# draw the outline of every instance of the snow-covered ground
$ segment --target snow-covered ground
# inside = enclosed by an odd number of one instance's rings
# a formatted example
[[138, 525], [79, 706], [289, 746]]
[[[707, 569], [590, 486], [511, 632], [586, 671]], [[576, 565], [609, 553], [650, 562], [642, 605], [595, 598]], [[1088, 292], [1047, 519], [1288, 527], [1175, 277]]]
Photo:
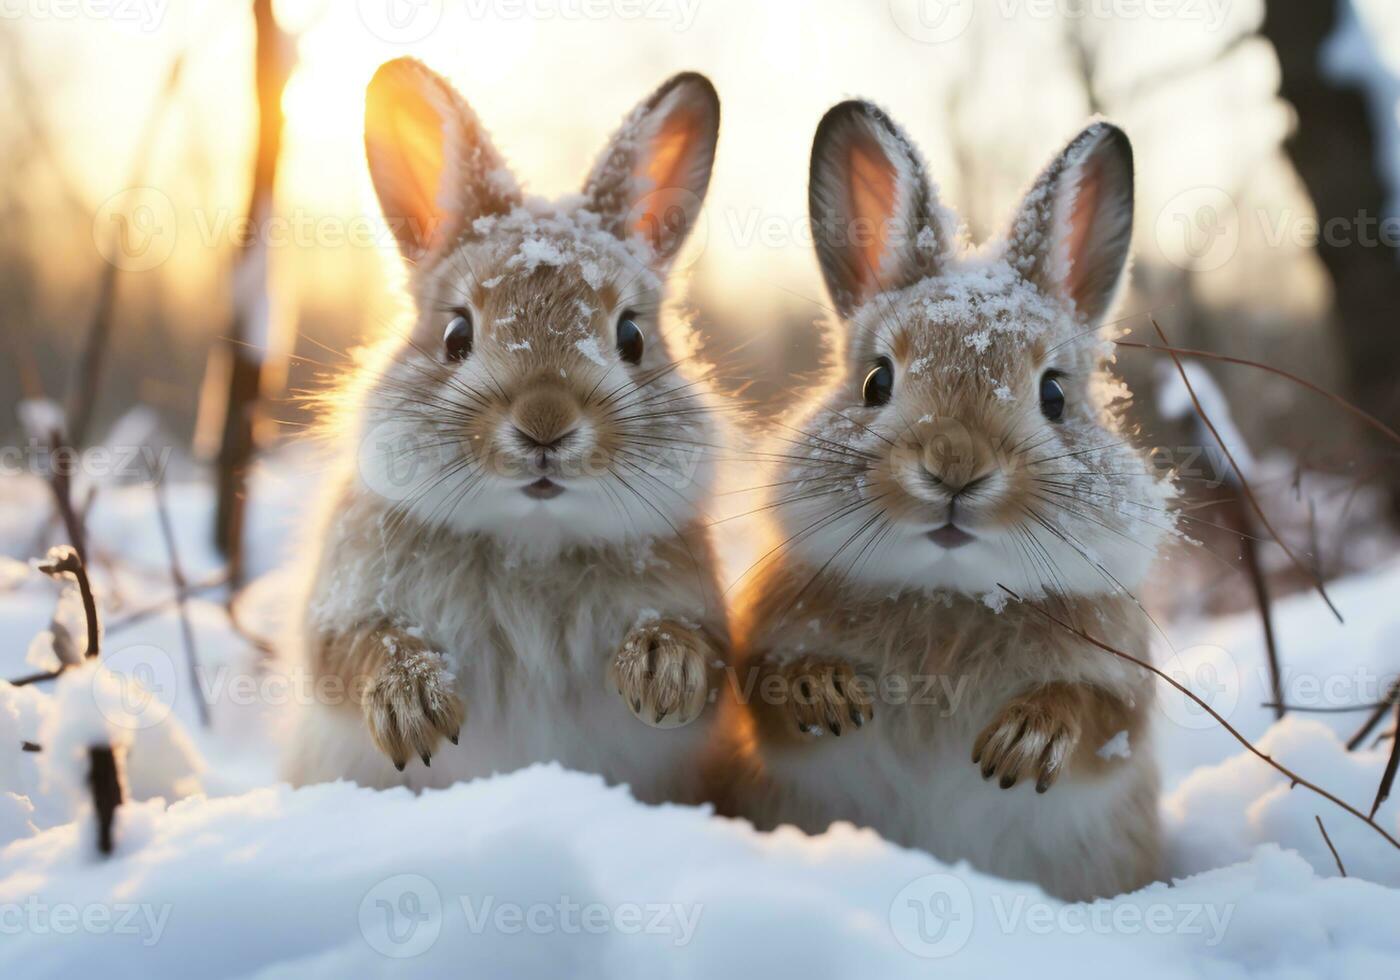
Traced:
[[[140, 614], [171, 591], [151, 490], [136, 486], [100, 492], [90, 517], [91, 545], [108, 626], [102, 674], [89, 667], [25, 689], [0, 683], [0, 976], [347, 976], [392, 975], [625, 977], [710, 976], [832, 977], [973, 976], [1384, 976], [1400, 974], [1400, 853], [1354, 817], [1288, 781], [1251, 755], [1189, 701], [1164, 689], [1158, 724], [1172, 880], [1114, 900], [1076, 905], [882, 842], [874, 833], [841, 825], [814, 839], [787, 830], [765, 835], [695, 808], [643, 806], [594, 777], [544, 766], [416, 797], [337, 784], [294, 791], [275, 782], [278, 705], [299, 694], [260, 667], [256, 647], [232, 628], [216, 597], [190, 599], [204, 695], [212, 704], [212, 727], [201, 728], [174, 606]], [[1362, 714], [1298, 713], [1274, 725], [1257, 619], [1248, 617], [1164, 624], [1156, 659], [1274, 757], [1367, 811], [1385, 763], [1385, 745], [1349, 754], [1343, 744]], [[1339, 626], [1315, 595], [1293, 596], [1275, 609], [1289, 702], [1331, 708], [1377, 700], [1400, 669], [1400, 562], [1329, 589], [1347, 622]], [[260, 471], [253, 493], [254, 582], [241, 608], [243, 627], [262, 636], [276, 633], [310, 473], [285, 464]], [[49, 667], [51, 619], [81, 638], [81, 610], [28, 564], [0, 558], [0, 678]], [[116, 854], [100, 858], [80, 754], [91, 729], [112, 733], [126, 746], [131, 803], [118, 811]], [[194, 482], [168, 492], [188, 579], [203, 582], [220, 567], [204, 535], [211, 494]], [[0, 552], [23, 553], [48, 498], [43, 484], [12, 478], [0, 493]], [[1315, 822], [1320, 815], [1351, 877], [1343, 880]], [[1400, 836], [1400, 805], [1390, 800], [1377, 819]]]

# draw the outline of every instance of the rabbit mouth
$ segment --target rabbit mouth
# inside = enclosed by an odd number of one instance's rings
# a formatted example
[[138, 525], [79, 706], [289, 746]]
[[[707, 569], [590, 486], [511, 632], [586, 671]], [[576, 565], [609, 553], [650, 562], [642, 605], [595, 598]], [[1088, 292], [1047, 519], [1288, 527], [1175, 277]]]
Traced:
[[565, 492], [565, 487], [542, 475], [540, 478], [531, 483], [521, 487], [521, 491], [527, 496], [536, 500], [548, 500], [553, 499]]
[[937, 545], [947, 550], [954, 550], [976, 541], [975, 536], [950, 522], [934, 530], [928, 532], [927, 537]]

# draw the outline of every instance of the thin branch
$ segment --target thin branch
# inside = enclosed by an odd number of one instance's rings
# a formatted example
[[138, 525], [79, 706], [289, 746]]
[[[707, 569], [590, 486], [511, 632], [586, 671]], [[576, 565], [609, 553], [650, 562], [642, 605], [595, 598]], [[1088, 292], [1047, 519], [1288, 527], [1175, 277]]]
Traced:
[[1149, 350], [1196, 357], [1257, 368], [1284, 378], [1330, 400], [1400, 446], [1400, 434], [1378, 418], [1335, 393], [1288, 371], [1258, 361], [1197, 349], [1155, 345], [1130, 341], [1115, 341], [1116, 346]]
[[[116, 308], [116, 292], [119, 264], [109, 259], [102, 267], [94, 311], [69, 394], [69, 430], [72, 443], [77, 446], [84, 445], [93, 416], [100, 387], [102, 368], [109, 342]], [[187, 52], [181, 51], [173, 58], [157, 102], [147, 119], [137, 146], [137, 154], [128, 172], [127, 188], [141, 186], [164, 117], [177, 92]], [[111, 230], [112, 242], [116, 243], [122, 233], [120, 224], [114, 223]], [[115, 245], [106, 254], [110, 257], [118, 252]]]
[[[1393, 740], [1390, 754], [1370, 813], [1373, 818], [1380, 807], [1389, 796], [1395, 780], [1398, 766], [1400, 766], [1400, 736]], [[1400, 702], [1397, 702], [1396, 710], [1397, 716], [1397, 731], [1400, 731]]]
[[41, 746], [36, 743], [25, 740], [21, 741], [21, 751], [27, 753], [37, 753], [41, 751]]
[[14, 680], [7, 682], [14, 687], [21, 687], [41, 682], [55, 679], [60, 676], [65, 668], [61, 667], [52, 671], [46, 671], [33, 674]]
[[1215, 720], [1237, 741], [1251, 753], [1289, 779], [1292, 784], [1304, 787], [1346, 811], [1370, 827], [1399, 851], [1400, 842], [1389, 832], [1360, 810], [1278, 762], [1258, 748], [1204, 700], [1159, 668], [1144, 660], [1108, 645], [1080, 629], [1065, 622], [1035, 603], [1028, 602], [1008, 587], [999, 583], [999, 587], [1013, 598], [1056, 625], [1093, 646], [1152, 673], [1192, 700]]
[[1384, 718], [1386, 713], [1393, 705], [1400, 704], [1400, 680], [1396, 680], [1392, 684], [1382, 702], [1374, 707], [1373, 712], [1347, 742], [1347, 751], [1355, 751], [1381, 722]]
[[109, 618], [103, 633], [109, 637], [118, 632], [137, 624], [163, 612], [169, 607], [176, 604], [183, 598], [187, 598], [220, 588], [227, 584], [227, 575], [221, 572], [202, 581], [187, 585], [182, 591], [132, 611], [119, 618]]
[[[1200, 402], [1179, 357], [1173, 350], [1168, 350], [1198, 415], [1209, 430], [1229, 462], [1239, 481], [1242, 492], [1265, 528], [1297, 568], [1312, 580], [1318, 592], [1339, 623], [1345, 622], [1327, 592], [1324, 583], [1299, 559], [1273, 526], [1253, 492], [1240, 467]], [[1170, 341], [1154, 317], [1150, 319], [1164, 345], [1170, 346]]]
[[[1378, 706], [1374, 704], [1365, 704], [1346, 706], [1303, 706], [1278, 702], [1262, 702], [1259, 707], [1273, 709], [1277, 709], [1281, 707], [1285, 710], [1302, 713], [1336, 713], [1341, 714], [1374, 709]], [[1381, 709], [1388, 708], [1389, 704], [1380, 704]]]
[[113, 827], [116, 810], [124, 802], [118, 767], [113, 749], [109, 746], [94, 746], [89, 748], [89, 784], [92, 792], [98, 824], [98, 849], [104, 855], [110, 855], [114, 847]]
[[74, 548], [61, 549], [51, 552], [51, 561], [39, 566], [38, 571], [53, 577], [63, 574], [71, 574], [76, 578], [84, 610], [87, 630], [87, 643], [86, 658], [98, 658], [100, 650], [100, 631], [95, 599], [87, 573], [85, 565]]
[[202, 726], [208, 728], [210, 724], [209, 708], [205, 700], [199, 677], [198, 658], [194, 632], [190, 620], [186, 601], [187, 585], [179, 559], [175, 536], [165, 500], [162, 482], [154, 481], [152, 487], [159, 521], [169, 560], [170, 574], [175, 591], [183, 641], [192, 688]]
[[1348, 877], [1347, 873], [1339, 854], [1330, 837], [1321, 819], [1320, 815], [1315, 815], [1315, 820], [1323, 838], [1334, 859], [1341, 876], [1344, 878]]
[[71, 450], [59, 430], [54, 430], [50, 436], [51, 462], [50, 484], [61, 518], [69, 537], [71, 545], [76, 552], [80, 561], [86, 563], [85, 526], [73, 506], [71, 496], [71, 477], [64, 467], [57, 464], [56, 458], [60, 453]]

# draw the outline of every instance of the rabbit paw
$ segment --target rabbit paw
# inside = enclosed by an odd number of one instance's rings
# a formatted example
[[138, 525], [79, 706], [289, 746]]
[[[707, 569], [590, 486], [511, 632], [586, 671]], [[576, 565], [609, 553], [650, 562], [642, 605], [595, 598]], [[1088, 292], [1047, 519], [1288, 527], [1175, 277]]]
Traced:
[[418, 755], [426, 767], [440, 739], [445, 737], [456, 745], [465, 716], [462, 703], [454, 688], [454, 678], [446, 671], [443, 655], [414, 645], [408, 649], [402, 641], [392, 645], [387, 636], [384, 643], [391, 651], [365, 692], [364, 712], [373, 741], [393, 762], [398, 770], [403, 770], [411, 753]]
[[701, 714], [709, 698], [708, 669], [710, 645], [700, 633], [669, 620], [650, 622], [632, 629], [610, 665], [609, 678], [634, 715], [647, 724], [659, 728], [676, 728], [688, 724]]
[[791, 722], [800, 736], [816, 737], [828, 732], [835, 736], [861, 728], [874, 717], [873, 698], [857, 681], [857, 673], [845, 661], [804, 658], [781, 665], [778, 669], [786, 693], [785, 706]]
[[1008, 789], [1023, 777], [1036, 779], [1036, 792], [1045, 793], [1059, 776], [1081, 739], [1080, 713], [1084, 702], [1069, 685], [1053, 684], [1014, 699], [1005, 706], [994, 721], [983, 730], [974, 743], [972, 762], [980, 766], [984, 780], [998, 775], [1001, 788]]

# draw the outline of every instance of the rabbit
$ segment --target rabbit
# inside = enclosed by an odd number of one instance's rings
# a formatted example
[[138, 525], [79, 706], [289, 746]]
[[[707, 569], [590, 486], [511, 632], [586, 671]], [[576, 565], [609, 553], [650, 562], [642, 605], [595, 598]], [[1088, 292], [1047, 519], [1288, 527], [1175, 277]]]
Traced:
[[644, 802], [684, 799], [697, 793], [694, 756], [705, 743], [713, 678], [727, 656], [729, 638], [706, 511], [724, 437], [720, 406], [662, 316], [669, 272], [707, 192], [718, 132], [720, 101], [707, 78], [688, 72], [671, 77], [626, 117], [577, 194], [551, 202], [525, 196], [469, 106], [447, 81], [415, 60], [399, 59], [381, 65], [367, 88], [365, 142], [371, 180], [406, 263], [413, 322], [373, 347], [335, 396], [335, 475], [320, 507], [301, 604], [299, 666], [317, 689], [290, 726], [283, 775], [295, 785], [345, 778], [366, 786], [421, 789], [551, 761], [625, 784]]
[[811, 156], [809, 209], [819, 265], [841, 329], [832, 380], [811, 396], [776, 438], [763, 558], [741, 577], [732, 618], [736, 669], [711, 765], [719, 809], [768, 828], [787, 823], [817, 834], [838, 819], [874, 828], [888, 839], [1004, 877], [1029, 880], [1068, 900], [1116, 894], [1154, 880], [1159, 861], [1158, 778], [1149, 742], [1151, 676], [1049, 622], [1041, 611], [1139, 658], [1147, 655], [1146, 617], [1133, 595], [1174, 526], [1172, 482], [1132, 445], [1120, 411], [1128, 392], [1110, 378], [1104, 326], [1125, 277], [1132, 228], [1133, 166], [1130, 141], [1118, 127], [1098, 120], [1074, 138], [1032, 184], [1004, 236], [975, 250], [927, 176], [919, 152], [885, 112], [867, 101], [847, 101], [829, 110], [817, 129]]

